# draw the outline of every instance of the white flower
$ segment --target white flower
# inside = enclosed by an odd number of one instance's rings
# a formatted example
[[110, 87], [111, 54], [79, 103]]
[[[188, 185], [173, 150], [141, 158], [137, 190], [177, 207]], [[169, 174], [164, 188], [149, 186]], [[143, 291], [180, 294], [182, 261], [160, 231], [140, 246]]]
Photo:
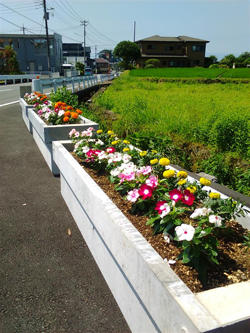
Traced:
[[175, 230], [177, 237], [178, 241], [182, 241], [184, 240], [191, 241], [193, 238], [195, 232], [195, 228], [190, 225], [184, 224], [181, 225], [176, 227]]
[[104, 142], [102, 140], [98, 139], [96, 142], [96, 144], [100, 145], [104, 145]]
[[164, 236], [164, 240], [168, 243], [170, 243], [172, 236], [170, 234], [166, 233], [164, 233], [163, 238]]
[[58, 117], [60, 117], [64, 115], [65, 111], [64, 110], [60, 110], [58, 113]]
[[213, 211], [209, 208], [203, 207], [204, 208], [199, 208], [195, 209], [195, 211], [191, 214], [190, 218], [194, 219], [201, 216], [206, 216]]
[[124, 154], [123, 157], [124, 158], [122, 158], [124, 163], [128, 163], [131, 159], [131, 156], [127, 154]]
[[51, 113], [51, 112], [46, 112], [44, 116], [44, 117], [47, 121], [49, 117]]
[[101, 160], [107, 158], [107, 154], [103, 151], [101, 151], [98, 155], [98, 159]]
[[82, 152], [86, 154], [90, 149], [88, 146], [83, 146], [82, 148]]
[[210, 215], [209, 218], [209, 222], [215, 224], [216, 227], [220, 227], [222, 224], [222, 218], [218, 215]]
[[115, 177], [118, 176], [119, 173], [120, 175], [121, 171], [120, 167], [118, 167], [116, 168], [111, 170], [110, 174]]

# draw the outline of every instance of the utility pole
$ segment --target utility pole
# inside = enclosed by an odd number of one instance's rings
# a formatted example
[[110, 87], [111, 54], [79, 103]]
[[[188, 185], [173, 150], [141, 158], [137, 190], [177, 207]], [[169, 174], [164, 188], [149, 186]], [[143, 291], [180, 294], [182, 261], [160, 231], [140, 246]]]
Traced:
[[23, 31], [23, 34], [25, 34], [26, 27], [25, 29], [24, 24], [21, 30]]
[[85, 21], [81, 21], [81, 25], [83, 25], [84, 29], [84, 65], [86, 66], [85, 62], [86, 56], [86, 49], [85, 51], [86, 45], [86, 27], [88, 23], [88, 21], [84, 20]]
[[95, 45], [95, 60], [97, 57], [97, 45]]
[[136, 29], [136, 21], [134, 21], [134, 36], [133, 40], [135, 43], [135, 39]]
[[46, 0], [43, 0], [44, 15], [45, 25], [46, 34], [47, 46], [47, 51], [48, 65], [48, 69], [49, 73], [51, 69], [50, 62], [50, 47], [49, 43], [48, 26], [48, 22], [47, 22], [49, 18], [49, 13], [47, 11], [46, 4]]

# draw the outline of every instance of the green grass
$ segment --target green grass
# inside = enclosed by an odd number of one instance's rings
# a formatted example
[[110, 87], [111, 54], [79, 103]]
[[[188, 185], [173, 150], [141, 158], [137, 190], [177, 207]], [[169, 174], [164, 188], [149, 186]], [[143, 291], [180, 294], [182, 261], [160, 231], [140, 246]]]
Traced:
[[234, 69], [229, 69], [223, 73], [221, 77], [226, 78], [250, 78], [250, 68], [236, 68]]
[[212, 69], [199, 67], [192, 68], [162, 68], [142, 69], [138, 69], [130, 71], [130, 76], [135, 77], [143, 77], [166, 78], [197, 78], [214, 79], [219, 77], [232, 78], [250, 78], [250, 68], [238, 68], [234, 69], [216, 68]]
[[[148, 138], [143, 140], [148, 142], [151, 140], [159, 143], [168, 141], [176, 144], [177, 150], [173, 148], [178, 156], [177, 162], [190, 169], [195, 170], [200, 168], [204, 171], [216, 174], [222, 183], [231, 185], [231, 187], [247, 194], [246, 186], [249, 181], [249, 174], [241, 175], [246, 165], [245, 161], [248, 157], [248, 147], [249, 121], [250, 117], [249, 108], [249, 84], [240, 83], [236, 84], [232, 83], [223, 84], [219, 83], [211, 84], [172, 82], [151, 82], [124, 73], [120, 78], [115, 80], [111, 86], [95, 100], [95, 104], [105, 109], [112, 110], [118, 118], [112, 123], [112, 129], [120, 136], [134, 136]], [[208, 148], [209, 153], [204, 155], [200, 152], [204, 148], [200, 144]], [[188, 152], [190, 145], [196, 147], [194, 152]]]

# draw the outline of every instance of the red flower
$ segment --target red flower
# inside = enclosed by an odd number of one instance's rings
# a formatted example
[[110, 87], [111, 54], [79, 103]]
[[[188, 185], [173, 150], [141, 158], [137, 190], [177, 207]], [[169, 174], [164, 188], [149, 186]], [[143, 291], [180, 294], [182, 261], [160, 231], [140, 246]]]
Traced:
[[181, 199], [182, 202], [187, 205], [190, 206], [192, 205], [195, 199], [195, 196], [188, 190], [184, 190], [184, 194], [182, 198]]
[[173, 190], [169, 192], [169, 193], [171, 200], [175, 200], [173, 201], [177, 202], [182, 199], [183, 195], [182, 192], [176, 189]]
[[97, 154], [95, 154], [95, 150], [91, 149], [85, 154], [89, 157], [94, 157], [92, 156]]
[[165, 205], [166, 201], [158, 201], [156, 205], [155, 210], [157, 210], [160, 215], [164, 209], [165, 211], [164, 203]]
[[115, 147], [109, 147], [105, 150], [109, 153], [114, 153], [116, 151]]
[[142, 184], [139, 190], [138, 191], [139, 194], [142, 198], [144, 200], [151, 197], [153, 192], [153, 191], [152, 187], [149, 186], [145, 184]]

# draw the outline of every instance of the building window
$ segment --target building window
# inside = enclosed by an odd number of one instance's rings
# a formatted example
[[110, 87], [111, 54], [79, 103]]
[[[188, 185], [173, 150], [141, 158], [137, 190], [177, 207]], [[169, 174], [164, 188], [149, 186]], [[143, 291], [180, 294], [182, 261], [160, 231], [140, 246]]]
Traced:
[[155, 47], [155, 45], [149, 44], [147, 45], [147, 49], [151, 50], [149, 49], [154, 49]]
[[170, 67], [174, 67], [175, 66], [175, 62], [174, 61], [170, 61]]
[[192, 47], [192, 51], [195, 52], [200, 52], [204, 51], [204, 46], [202, 45], [193, 45]]

